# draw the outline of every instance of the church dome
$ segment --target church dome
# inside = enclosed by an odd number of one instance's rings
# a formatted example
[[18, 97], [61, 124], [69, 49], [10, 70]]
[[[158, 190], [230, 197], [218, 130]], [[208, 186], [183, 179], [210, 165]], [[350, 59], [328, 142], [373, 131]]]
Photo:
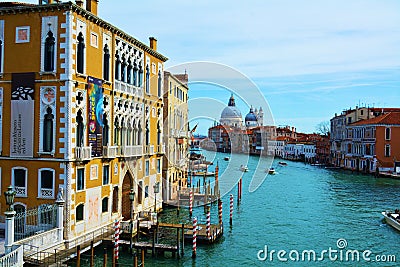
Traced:
[[223, 125], [227, 125], [235, 127], [241, 127], [242, 123], [243, 123], [242, 119], [242, 115], [240, 111], [236, 106], [235, 104], [235, 100], [233, 94], [232, 94], [229, 100], [228, 105], [228, 106], [224, 108], [221, 114], [220, 123]]
[[246, 115], [245, 120], [245, 122], [257, 122], [257, 117], [254, 113], [253, 108], [250, 108], [250, 112]]
[[229, 107], [225, 107], [221, 114], [221, 118], [241, 118], [242, 116], [242, 115], [239, 109], [234, 106], [227, 106]]

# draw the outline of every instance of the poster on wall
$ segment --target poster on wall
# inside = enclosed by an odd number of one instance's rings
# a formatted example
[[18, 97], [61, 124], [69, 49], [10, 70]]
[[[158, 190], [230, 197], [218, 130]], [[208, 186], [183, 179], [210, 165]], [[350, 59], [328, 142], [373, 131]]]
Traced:
[[[3, 114], [2, 115], [3, 107], [3, 88], [0, 88], [0, 136], [3, 136], [2, 132], [2, 128]], [[0, 155], [2, 152], [2, 138], [0, 138]]]
[[11, 109], [10, 146], [10, 157], [33, 157], [34, 113], [34, 91], [35, 77], [34, 73], [13, 73], [12, 76]]
[[88, 88], [89, 110], [88, 114], [89, 130], [89, 143], [92, 148], [92, 157], [97, 157], [102, 156], [102, 129], [103, 125], [102, 120], [104, 110], [103, 109], [103, 101], [102, 84], [102, 80], [97, 79], [89, 76], [88, 79]]

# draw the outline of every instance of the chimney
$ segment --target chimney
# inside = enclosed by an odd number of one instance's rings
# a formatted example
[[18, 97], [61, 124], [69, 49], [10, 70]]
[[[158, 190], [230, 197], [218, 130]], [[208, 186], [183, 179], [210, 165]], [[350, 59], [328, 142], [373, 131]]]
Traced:
[[98, 6], [98, 0], [86, 0], [86, 10], [97, 16]]
[[156, 39], [153, 37], [149, 37], [150, 43], [150, 48], [156, 51], [157, 49], [157, 39]]
[[82, 8], [83, 6], [83, 0], [76, 0], [75, 2], [77, 3], [75, 4]]

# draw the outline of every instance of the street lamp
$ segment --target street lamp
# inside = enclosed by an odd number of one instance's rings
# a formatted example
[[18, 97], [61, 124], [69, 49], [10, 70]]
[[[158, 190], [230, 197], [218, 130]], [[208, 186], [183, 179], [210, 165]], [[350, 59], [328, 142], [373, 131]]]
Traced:
[[131, 188], [129, 194], [129, 198], [131, 203], [130, 218], [130, 248], [132, 253], [132, 243], [133, 227], [133, 217], [134, 211], [133, 213], [134, 207], [133, 203], [134, 201], [135, 193], [133, 188]]
[[7, 211], [13, 211], [14, 197], [15, 199], [16, 192], [14, 191], [12, 186], [11, 185], [7, 188], [9, 189], [5, 192], [4, 193], [6, 201], [6, 204], [10, 207], [8, 207]]
[[16, 213], [13, 209], [14, 200], [16, 193], [13, 189], [14, 188], [10, 185], [7, 190], [8, 191], [4, 192], [6, 203], [9, 207], [8, 208], [5, 212], [6, 219], [5, 226], [5, 241], [4, 245], [5, 249], [5, 253], [7, 254], [11, 252], [14, 241], [14, 216]]

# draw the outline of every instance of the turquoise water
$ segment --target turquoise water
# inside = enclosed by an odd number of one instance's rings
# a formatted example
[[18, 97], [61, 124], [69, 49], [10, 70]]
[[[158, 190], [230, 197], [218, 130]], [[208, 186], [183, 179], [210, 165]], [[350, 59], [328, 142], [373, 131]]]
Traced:
[[[191, 259], [191, 244], [186, 244], [184, 257], [180, 260], [160, 258], [152, 259], [149, 253], [146, 259], [146, 266], [239, 266], [243, 265], [266, 266], [281, 266], [285, 265], [296, 266], [364, 266], [368, 264], [383, 266], [396, 266], [396, 263], [388, 263], [366, 262], [362, 257], [362, 251], [369, 250], [373, 253], [365, 259], [374, 260], [376, 255], [395, 255], [400, 262], [400, 233], [383, 223], [381, 212], [385, 210], [400, 207], [400, 181], [334, 170], [328, 170], [296, 162], [288, 162], [288, 166], [278, 166], [276, 159], [272, 164], [278, 173], [267, 177], [258, 189], [250, 193], [247, 189], [259, 159], [258, 157], [247, 157], [243, 155], [235, 155], [228, 163], [222, 160], [226, 154], [209, 154], [208, 159], [219, 161], [222, 183], [226, 183], [223, 179], [236, 181], [241, 174], [237, 170], [241, 164], [248, 164], [249, 172], [243, 174], [243, 196], [239, 207], [236, 202], [237, 188], [232, 189], [235, 199], [235, 204], [232, 227], [229, 226], [229, 193], [223, 196], [223, 219], [225, 227], [224, 236], [219, 242], [209, 246], [199, 245], [196, 259]], [[294, 250], [300, 253], [305, 250], [315, 250], [318, 259], [322, 251], [330, 248], [338, 251], [336, 256], [345, 255], [347, 250], [356, 250], [360, 252], [361, 261], [345, 261], [345, 256], [340, 260], [333, 261], [325, 254], [324, 261], [296, 261], [290, 260], [289, 253]], [[289, 262], [279, 261], [276, 253], [264, 261], [260, 261], [257, 256], [258, 252], [264, 249], [266, 244], [270, 250], [284, 250], [288, 253], [282, 256]], [[194, 215], [199, 217], [199, 221], [206, 221], [202, 207], [194, 209]], [[215, 204], [212, 208], [212, 222], [218, 222], [217, 207]], [[337, 246], [338, 239], [345, 239], [348, 245], [340, 250]], [[122, 253], [121, 263], [131, 263], [131, 256]], [[162, 216], [176, 217], [174, 211], [166, 210]], [[229, 168], [224, 175], [224, 171], [229, 163]], [[258, 169], [266, 169], [265, 164]], [[294, 251], [292, 257], [297, 258]]]

